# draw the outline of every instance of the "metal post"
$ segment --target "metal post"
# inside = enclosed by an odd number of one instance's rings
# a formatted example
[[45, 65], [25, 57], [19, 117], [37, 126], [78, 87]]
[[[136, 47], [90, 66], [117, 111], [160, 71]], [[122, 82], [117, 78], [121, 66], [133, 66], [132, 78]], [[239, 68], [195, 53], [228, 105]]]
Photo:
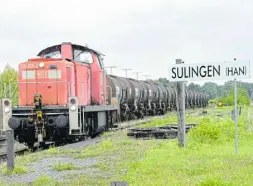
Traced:
[[110, 73], [112, 76], [112, 68], [116, 68], [116, 66], [109, 66], [104, 68], [110, 68]]
[[235, 121], [234, 119], [235, 123], [235, 150], [237, 156], [238, 153], [238, 117], [237, 102], [237, 91], [236, 82], [236, 78], [234, 81], [234, 117]]
[[[176, 84], [177, 92], [177, 96], [176, 94], [177, 99], [177, 103], [178, 121], [178, 145], [185, 148], [186, 146], [186, 142], [185, 125], [185, 83], [183, 82], [177, 82]], [[181, 59], [177, 59], [176, 62], [176, 64], [179, 64], [183, 63]]]
[[14, 131], [12, 130], [8, 130], [6, 131], [7, 141], [7, 169], [9, 170], [13, 170], [14, 168]]
[[138, 81], [138, 74], [142, 72], [133, 72], [136, 73], [137, 77], [136, 77]]
[[125, 70], [126, 74], [126, 79], [127, 77], [127, 71], [129, 70], [133, 70], [131, 69], [123, 69], [121, 70]]
[[147, 77], [152, 75], [142, 75], [146, 77], [146, 81], [148, 78]]

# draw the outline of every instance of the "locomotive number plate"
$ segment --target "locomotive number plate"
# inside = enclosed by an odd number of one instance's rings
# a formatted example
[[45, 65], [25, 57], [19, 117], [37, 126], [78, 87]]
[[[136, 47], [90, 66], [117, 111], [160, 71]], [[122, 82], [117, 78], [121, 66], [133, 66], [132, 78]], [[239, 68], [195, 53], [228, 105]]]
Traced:
[[62, 75], [61, 74], [61, 70], [36, 70], [38, 71], [34, 70], [25, 70], [27, 71], [22, 71], [22, 78], [25, 79], [61, 79]]
[[39, 78], [48, 78], [48, 71], [37, 71], [36, 73], [36, 77]]

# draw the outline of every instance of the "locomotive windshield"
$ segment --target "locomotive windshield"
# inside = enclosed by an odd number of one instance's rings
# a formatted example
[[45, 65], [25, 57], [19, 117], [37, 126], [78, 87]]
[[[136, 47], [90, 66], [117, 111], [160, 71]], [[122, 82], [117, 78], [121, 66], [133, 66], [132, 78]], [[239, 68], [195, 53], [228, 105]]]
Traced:
[[[74, 60], [79, 62], [91, 64], [93, 63], [93, 58], [92, 53], [88, 50], [83, 50], [76, 49], [72, 50], [74, 51], [73, 57], [74, 55]], [[97, 54], [96, 55], [97, 59], [99, 63], [101, 69], [104, 69], [103, 60], [102, 56]]]
[[61, 51], [59, 50], [55, 51], [51, 52], [53, 51], [44, 54], [42, 57], [45, 58], [61, 58]]
[[80, 62], [89, 63], [89, 64], [93, 63], [92, 55], [91, 52], [85, 50], [81, 50], [75, 49], [74, 52], [73, 57], [74, 55], [74, 60]]
[[103, 58], [103, 54], [88, 48], [86, 45], [86, 47], [78, 45], [74, 45], [69, 43], [62, 45], [57, 45], [49, 47], [39, 52], [38, 56], [42, 57], [43, 58], [58, 58], [63, 59], [67, 58], [81, 63], [91, 64], [95, 61], [99, 61], [98, 62], [101, 69], [104, 69]]

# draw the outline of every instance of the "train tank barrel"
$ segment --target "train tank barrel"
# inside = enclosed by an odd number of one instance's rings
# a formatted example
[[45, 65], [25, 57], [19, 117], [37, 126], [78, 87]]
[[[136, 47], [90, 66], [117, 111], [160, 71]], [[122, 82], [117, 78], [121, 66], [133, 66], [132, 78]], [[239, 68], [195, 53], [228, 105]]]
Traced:
[[111, 76], [107, 76], [107, 94], [108, 104], [120, 104], [124, 99], [124, 95], [122, 93], [122, 88], [119, 82], [115, 78]]
[[149, 88], [145, 82], [141, 81], [139, 81], [141, 97], [140, 102], [147, 103], [148, 102], [149, 94], [148, 95]]
[[128, 83], [130, 85], [129, 88], [131, 91], [131, 96], [129, 96], [128, 102], [129, 104], [133, 104], [139, 100], [140, 95], [140, 91], [138, 85], [133, 79], [125, 78], [125, 79]]

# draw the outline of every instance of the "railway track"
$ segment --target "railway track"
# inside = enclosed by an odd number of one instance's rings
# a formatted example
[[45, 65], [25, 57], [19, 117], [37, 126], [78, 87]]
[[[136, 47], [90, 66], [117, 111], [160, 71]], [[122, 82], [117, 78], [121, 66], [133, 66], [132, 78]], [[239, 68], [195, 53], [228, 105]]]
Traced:
[[[110, 131], [115, 132], [119, 130], [122, 130], [128, 128], [133, 127], [137, 125], [143, 124], [152, 120], [156, 118], [163, 118], [167, 117], [169, 113], [165, 114], [167, 115], [157, 116], [147, 116], [143, 118], [145, 119], [136, 120], [132, 120], [125, 122], [119, 123], [117, 128], [110, 128], [109, 132]], [[28, 147], [22, 144], [21, 144], [15, 140], [14, 147], [15, 156], [16, 155], [24, 155], [26, 152], [33, 153], [41, 151], [46, 150], [50, 147], [48, 146], [43, 147], [45, 148], [39, 148], [39, 144], [35, 144], [34, 148], [32, 151], [28, 149]], [[62, 147], [66, 146], [67, 147], [71, 147], [80, 146], [80, 143], [86, 142], [81, 146], [85, 146], [96, 143], [100, 141], [100, 139], [97, 135], [97, 137], [90, 139], [92, 138], [89, 138], [79, 141], [72, 143], [61, 144], [56, 146], [57, 147]], [[3, 163], [7, 161], [7, 141], [5, 136], [0, 136], [0, 163]]]
[[[173, 111], [171, 112], [164, 114], [166, 115], [154, 116], [147, 116], [143, 119], [126, 121], [126, 122], [119, 123], [117, 128], [110, 128], [109, 131], [114, 132], [121, 130], [128, 129], [132, 131], [132, 134], [129, 134], [129, 136], [145, 136], [145, 133], [149, 135], [155, 135], [156, 132], [153, 131], [153, 132], [149, 129], [145, 129], [141, 131], [141, 129], [131, 129], [131, 128], [151, 121], [157, 118], [165, 118], [169, 115], [177, 112]], [[68, 148], [92, 145], [101, 141], [101, 139], [98, 135], [94, 138], [89, 138], [79, 141], [72, 143], [61, 144], [54, 147], [59, 147]], [[50, 147], [48, 146], [43, 147], [45, 148], [39, 148], [39, 144], [35, 144], [34, 148], [32, 151], [28, 149], [28, 147], [22, 144], [21, 144], [15, 140], [14, 147], [15, 156], [16, 155], [24, 155], [26, 152], [33, 153], [41, 151], [46, 150]], [[3, 163], [7, 161], [7, 155], [6, 150], [7, 152], [7, 144], [6, 137], [2, 136], [0, 136], [0, 163]], [[194, 111], [189, 111], [188, 114], [194, 114], [199, 111], [196, 110]], [[171, 124], [171, 129], [175, 131], [176, 127], [178, 126], [173, 125], [173, 127]], [[151, 132], [146, 132], [149, 130]]]
[[[1, 136], [0, 141], [0, 163], [6, 162], [7, 160], [7, 141], [5, 136]], [[29, 150], [25, 145], [21, 144], [16, 141], [14, 141], [14, 149], [15, 155], [23, 155], [24, 153], [29, 151]]]
[[[175, 139], [177, 136], [178, 126], [174, 124], [168, 124], [162, 127], [158, 127], [142, 128], [134, 128], [128, 129], [127, 136], [133, 137], [136, 138], [140, 138], [147, 139], [151, 138], [160, 139]], [[188, 133], [190, 129], [197, 126], [197, 124], [186, 124], [185, 127], [185, 132]]]

